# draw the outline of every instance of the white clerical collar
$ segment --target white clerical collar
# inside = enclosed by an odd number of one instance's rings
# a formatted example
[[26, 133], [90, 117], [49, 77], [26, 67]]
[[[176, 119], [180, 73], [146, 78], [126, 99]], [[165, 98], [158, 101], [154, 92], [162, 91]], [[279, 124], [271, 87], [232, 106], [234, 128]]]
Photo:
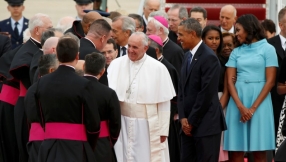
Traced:
[[229, 30], [228, 31], [224, 29], [221, 27], [221, 31], [224, 32], [233, 33], [234, 35], [234, 26], [231, 26], [233, 27]]
[[87, 76], [96, 78], [98, 81], [98, 78], [96, 76], [88, 74], [84, 74], [84, 76]]
[[158, 59], [160, 62], [163, 56], [162, 54]]
[[[20, 19], [17, 21], [20, 27], [21, 26], [22, 26], [24, 22], [24, 17], [22, 15], [21, 19]], [[16, 21], [11, 17], [11, 23], [14, 24], [15, 24]]]
[[147, 56], [146, 53], [145, 53], [143, 57], [139, 60], [135, 61], [131, 61], [130, 59], [130, 62], [134, 64], [135, 62], [136, 64], [139, 63], [137, 64], [143, 63]]
[[75, 67], [71, 66], [72, 65], [60, 64], [60, 67], [62, 65], [63, 66], [67, 66], [73, 68], [75, 71]]
[[200, 40], [200, 42], [191, 50], [189, 51], [193, 54], [192, 55], [194, 59], [194, 56], [196, 53], [199, 47], [202, 43], [202, 40]]
[[94, 46], [96, 48], [95, 44], [89, 39], [87, 37], [83, 37], [86, 39], [90, 41]]
[[145, 17], [144, 12], [142, 16], [144, 21], [147, 27], [148, 22], [146, 18]]
[[32, 37], [30, 37], [32, 40], [40, 44], [41, 44], [41, 43]]
[[76, 15], [75, 20], [81, 20], [81, 19], [78, 15], [77, 17]]
[[286, 38], [280, 34], [279, 35], [281, 42], [281, 44], [283, 48], [284, 50], [286, 46], [285, 42], [286, 44]]

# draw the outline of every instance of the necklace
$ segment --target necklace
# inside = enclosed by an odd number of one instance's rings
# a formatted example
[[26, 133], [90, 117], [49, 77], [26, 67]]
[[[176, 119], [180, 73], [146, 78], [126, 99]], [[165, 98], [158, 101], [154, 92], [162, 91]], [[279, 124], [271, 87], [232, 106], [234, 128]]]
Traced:
[[141, 65], [139, 69], [136, 73], [131, 82], [130, 81], [131, 77], [130, 79], [131, 74], [130, 69], [129, 72], [130, 72], [129, 77], [129, 83], [130, 83], [126, 92], [127, 94], [127, 99], [129, 99], [131, 92], [131, 86], [134, 81], [134, 80], [141, 69], [147, 58], [148, 57], [146, 57]]

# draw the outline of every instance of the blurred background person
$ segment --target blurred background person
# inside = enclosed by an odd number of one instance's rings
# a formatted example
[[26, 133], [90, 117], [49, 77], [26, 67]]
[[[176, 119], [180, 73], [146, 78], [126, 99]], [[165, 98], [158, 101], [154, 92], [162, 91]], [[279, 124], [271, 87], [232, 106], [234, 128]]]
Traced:
[[190, 15], [189, 13], [190, 18], [195, 18], [200, 24], [203, 30], [204, 28], [207, 24], [207, 12], [204, 8], [197, 6], [199, 7], [193, 7], [190, 11]]
[[93, 6], [92, 0], [73, 0], [76, 2], [75, 7], [77, 12], [77, 16], [74, 18], [77, 20], [82, 20], [84, 15], [87, 14], [83, 11], [86, 10], [90, 10], [94, 7]]
[[61, 29], [63, 32], [64, 32], [72, 27], [73, 23], [75, 20], [75, 18], [70, 16], [66, 16], [66, 17], [61, 18], [58, 23], [56, 27], [57, 28]]
[[235, 7], [231, 5], [226, 5], [222, 7], [220, 11], [220, 15], [219, 20], [220, 20], [220, 24], [219, 26], [222, 32], [226, 32], [235, 33], [236, 29], [235, 31], [234, 23], [236, 22], [237, 16], [237, 11]]
[[275, 36], [276, 32], [276, 28], [275, 24], [272, 20], [268, 19], [266, 19], [261, 22], [261, 23], [264, 28], [265, 32], [266, 38], [269, 39]]
[[102, 1], [103, 0], [93, 0], [93, 10], [98, 10], [102, 11], [100, 8]]
[[108, 68], [108, 67], [112, 61], [113, 60], [117, 57], [118, 53], [117, 46], [115, 42], [111, 37], [109, 40], [108, 38], [107, 44], [105, 46], [101, 51], [101, 53], [105, 56], [106, 60], [106, 68]]
[[28, 28], [23, 32], [23, 43], [24, 43], [30, 39], [31, 35], [31, 34]]
[[154, 11], [158, 11], [160, 8], [160, 0], [145, 0], [143, 8], [143, 13], [142, 17], [144, 21], [144, 33], [146, 33], [146, 27], [148, 23], [148, 18], [150, 13]]
[[0, 31], [3, 32], [8, 32], [10, 35], [11, 36], [12, 48], [13, 49], [22, 44], [23, 42], [23, 31], [25, 31], [28, 27], [29, 20], [23, 16], [23, 12], [25, 8], [23, 4], [24, 2], [24, 0], [6, 0], [8, 4], [7, 10], [11, 13], [11, 17], [7, 19], [0, 21]]
[[144, 21], [142, 17], [143, 16], [141, 16], [137, 14], [129, 14], [128, 16], [134, 19], [135, 21], [136, 29], [135, 27], [135, 32], [143, 32], [145, 28], [144, 27]]

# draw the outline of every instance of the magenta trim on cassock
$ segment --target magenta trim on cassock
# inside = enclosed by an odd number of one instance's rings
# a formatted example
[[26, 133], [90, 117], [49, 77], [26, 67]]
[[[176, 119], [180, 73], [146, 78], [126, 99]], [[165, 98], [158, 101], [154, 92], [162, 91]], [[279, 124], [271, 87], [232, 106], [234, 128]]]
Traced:
[[30, 133], [29, 135], [29, 139], [30, 143], [32, 141], [43, 141], [44, 139], [44, 131], [40, 124], [41, 123], [31, 123]]
[[21, 81], [20, 82], [20, 95], [19, 96], [21, 97], [25, 97], [26, 96], [27, 90]]
[[19, 91], [20, 93], [19, 89], [15, 88], [5, 84], [3, 84], [2, 89], [0, 95], [0, 100], [4, 102], [8, 103], [14, 106], [15, 106], [16, 103], [19, 96]]

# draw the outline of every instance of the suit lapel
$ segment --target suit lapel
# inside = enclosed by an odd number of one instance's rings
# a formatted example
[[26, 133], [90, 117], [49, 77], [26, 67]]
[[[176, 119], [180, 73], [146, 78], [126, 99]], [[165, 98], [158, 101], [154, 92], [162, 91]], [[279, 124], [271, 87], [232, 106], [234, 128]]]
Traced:
[[279, 35], [277, 35], [275, 41], [275, 48], [278, 55], [283, 59], [284, 58], [284, 54], [285, 52], [283, 48], [282, 49], [281, 41]]

